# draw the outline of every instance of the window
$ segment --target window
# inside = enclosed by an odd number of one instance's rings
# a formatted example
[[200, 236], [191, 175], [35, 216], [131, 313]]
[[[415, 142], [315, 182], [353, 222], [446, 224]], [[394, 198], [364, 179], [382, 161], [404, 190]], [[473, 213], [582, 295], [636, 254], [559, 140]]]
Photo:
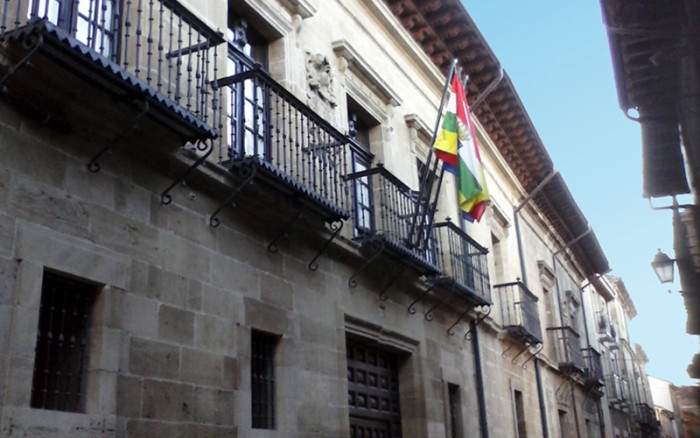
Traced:
[[514, 397], [515, 411], [516, 416], [517, 438], [527, 438], [526, 425], [524, 411], [524, 405], [522, 393], [515, 389], [513, 393]]
[[[229, 131], [228, 145], [232, 158], [254, 155], [266, 156], [264, 136], [266, 113], [266, 97], [263, 89], [253, 80], [240, 81], [234, 86], [229, 88], [225, 94], [226, 113]], [[252, 69], [256, 64], [266, 68], [267, 64], [267, 41], [254, 29], [249, 27], [245, 20], [235, 17], [230, 19], [228, 34], [229, 41], [228, 50], [227, 70], [226, 74], [230, 76]]]
[[[372, 191], [371, 179], [367, 176], [353, 179], [354, 211], [355, 228], [354, 232], [355, 236], [361, 236], [373, 233], [373, 214]], [[348, 131], [350, 137], [353, 141], [350, 143], [352, 154], [352, 173], [365, 171], [370, 168], [372, 158], [369, 146], [369, 127], [354, 113], [349, 110]]]
[[252, 409], [252, 427], [259, 429], [275, 429], [275, 365], [274, 361], [275, 351], [278, 340], [277, 336], [257, 331], [253, 331], [251, 337], [251, 387]]
[[567, 438], [567, 433], [569, 425], [568, 424], [568, 420], [566, 411], [560, 410], [558, 410], [558, 414], [560, 427], [560, 437], [563, 438]]
[[458, 438], [462, 436], [460, 432], [461, 428], [460, 422], [461, 416], [459, 415], [460, 409], [460, 393], [459, 386], [448, 382], [448, 402], [450, 427], [450, 438]]
[[43, 277], [37, 336], [35, 350], [35, 360], [32, 384], [31, 408], [76, 412], [84, 411], [85, 383], [84, 379], [87, 360], [87, 347], [89, 343], [90, 317], [96, 295], [96, 289], [94, 285], [71, 279], [53, 273], [45, 273]]
[[102, 55], [108, 58], [116, 59], [117, 30], [119, 21], [118, 0], [32, 0], [29, 5], [28, 15], [29, 19], [40, 18], [45, 18], [71, 34], [81, 42]]
[[502, 281], [505, 277], [503, 245], [502, 241], [493, 234], [491, 234], [491, 251], [494, 267], [493, 271], [492, 271], [497, 283], [498, 282]]

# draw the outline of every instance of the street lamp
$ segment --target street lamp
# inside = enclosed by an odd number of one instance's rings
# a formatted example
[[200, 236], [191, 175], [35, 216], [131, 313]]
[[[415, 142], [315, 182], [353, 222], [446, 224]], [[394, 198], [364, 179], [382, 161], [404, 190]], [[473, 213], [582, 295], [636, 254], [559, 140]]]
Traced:
[[674, 265], [675, 259], [672, 259], [658, 248], [658, 252], [651, 263], [652, 268], [653, 268], [661, 283], [672, 283], [674, 278]]

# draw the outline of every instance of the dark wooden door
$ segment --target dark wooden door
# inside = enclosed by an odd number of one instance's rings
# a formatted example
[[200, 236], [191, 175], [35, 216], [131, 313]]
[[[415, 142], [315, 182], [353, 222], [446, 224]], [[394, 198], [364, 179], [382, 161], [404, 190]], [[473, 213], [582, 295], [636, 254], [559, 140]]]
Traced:
[[397, 358], [396, 355], [376, 347], [368, 346], [353, 340], [348, 339], [347, 346], [348, 397], [350, 416], [350, 438], [401, 438]]

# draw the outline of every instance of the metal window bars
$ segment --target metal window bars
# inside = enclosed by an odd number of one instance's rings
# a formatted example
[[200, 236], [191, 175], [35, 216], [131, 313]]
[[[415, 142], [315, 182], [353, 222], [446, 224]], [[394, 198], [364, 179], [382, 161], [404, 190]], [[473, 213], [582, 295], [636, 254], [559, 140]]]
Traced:
[[257, 331], [253, 331], [251, 335], [251, 393], [252, 415], [252, 427], [260, 429], [275, 429], [275, 350], [278, 338], [273, 335]]
[[87, 360], [87, 347], [89, 335], [89, 319], [96, 292], [94, 286], [60, 276], [47, 273], [43, 279], [36, 344], [30, 407], [42, 409], [76, 412], [84, 410], [84, 377]]

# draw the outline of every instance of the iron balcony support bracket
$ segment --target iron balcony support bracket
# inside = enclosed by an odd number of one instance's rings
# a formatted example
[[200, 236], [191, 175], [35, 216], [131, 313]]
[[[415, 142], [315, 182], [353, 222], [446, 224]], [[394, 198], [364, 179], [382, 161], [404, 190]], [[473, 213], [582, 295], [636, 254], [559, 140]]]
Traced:
[[380, 241], [375, 241], [375, 247], [377, 247], [377, 251], [369, 258], [366, 261], [358, 271], [349, 278], [348, 283], [349, 288], [355, 288], [357, 285], [356, 277], [365, 271], [371, 264], [386, 248], [384, 243]]
[[471, 308], [468, 307], [459, 317], [447, 330], [447, 334], [450, 336], [453, 336], [455, 332], [454, 332], [453, 328], [464, 318], [471, 309]]
[[340, 220], [336, 220], [329, 223], [330, 229], [333, 232], [329, 239], [327, 239], [323, 246], [312, 260], [308, 263], [308, 269], [313, 272], [317, 271], [318, 267], [316, 260], [323, 254], [324, 254], [331, 242], [335, 239], [342, 229], [344, 225], [344, 221]]
[[268, 252], [275, 254], [280, 250], [277, 244], [278, 240], [284, 237], [289, 237], [290, 231], [292, 227], [301, 217], [304, 210], [306, 206], [304, 203], [300, 203], [296, 213], [285, 225], [281, 231], [270, 243], [267, 248]]
[[488, 311], [480, 317], [477, 320], [473, 327], [470, 327], [470, 328], [464, 336], [464, 340], [467, 341], [472, 339], [472, 333], [473, 329], [475, 331], [479, 324], [483, 322], [490, 314], [492, 310], [492, 306], [488, 306]]
[[512, 344], [502, 352], [501, 356], [503, 357], [507, 357], [507, 353], [513, 348], [514, 344]]
[[411, 314], [415, 314], [417, 311], [415, 307], [415, 305], [431, 292], [434, 288], [438, 285], [439, 281], [435, 281], [432, 285], [421, 294], [408, 306], [407, 311]]
[[110, 143], [101, 149], [90, 161], [87, 165], [88, 170], [93, 173], [96, 173], [100, 171], [101, 167], [97, 161], [101, 156], [112, 148], [127, 135], [136, 127], [140, 119], [144, 117], [150, 111], [150, 105], [148, 100], [144, 100], [144, 109], [133, 119], [131, 124], [124, 130]]
[[162, 192], [161, 197], [161, 205], [168, 205], [172, 202], [172, 198], [169, 194], [170, 190], [176, 185], [180, 183], [185, 183], [185, 179], [193, 170], [201, 165], [209, 156], [213, 152], [214, 148], [213, 139], [210, 143], [208, 148], [205, 142], [200, 140], [196, 145], [196, 149], [204, 153], [201, 157], [196, 160], [189, 168], [178, 177], [173, 182], [169, 187]]
[[379, 295], [379, 299], [382, 301], [386, 301], [388, 298], [387, 292], [389, 288], [393, 285], [400, 276], [404, 273], [405, 269], [399, 266], [395, 271], [394, 275], [392, 276], [390, 280], [383, 288], [380, 292]]
[[22, 67], [23, 67], [43, 44], [43, 36], [40, 34], [31, 34], [24, 37], [22, 42], [22, 46], [29, 51], [24, 57], [15, 64], [9, 68], [5, 76], [0, 79], [0, 90], [2, 90], [6, 81], [11, 77]]
[[217, 216], [223, 208], [230, 204], [235, 207], [234, 198], [247, 186], [251, 184], [257, 172], [257, 168], [253, 166], [240, 166], [239, 171], [240, 175], [245, 178], [244, 180], [231, 194], [212, 214], [209, 220], [209, 225], [213, 228], [220, 226], [220, 221]]
[[511, 362], [512, 364], [516, 364], [517, 362], [517, 358], [522, 354], [529, 350], [529, 348], [533, 345], [529, 343], [526, 343], [525, 347], [521, 350], [512, 358]]
[[543, 343], [538, 343], [537, 346], [536, 351], [531, 353], [531, 355], [524, 361], [522, 365], [522, 369], [527, 369], [527, 363], [534, 358], [542, 351], [544, 347]]
[[[436, 304], [427, 311], [424, 316], [427, 321], [432, 321], [433, 317], [432, 312], [439, 306], [440, 302], [441, 301], [437, 301]], [[456, 283], [452, 282], [450, 289], [451, 293], [455, 293], [454, 292], [456, 286]], [[457, 322], [459, 322], [460, 319], [461, 321], [462, 316], [461, 316]], [[454, 327], [454, 325], [451, 327], [450, 328]], [[470, 310], [469, 308], [467, 311]]]
[[432, 321], [434, 318], [432, 314], [435, 309], [439, 306], [440, 302], [439, 301], [435, 301], [437, 302], [424, 314], [424, 318], [428, 321]]

